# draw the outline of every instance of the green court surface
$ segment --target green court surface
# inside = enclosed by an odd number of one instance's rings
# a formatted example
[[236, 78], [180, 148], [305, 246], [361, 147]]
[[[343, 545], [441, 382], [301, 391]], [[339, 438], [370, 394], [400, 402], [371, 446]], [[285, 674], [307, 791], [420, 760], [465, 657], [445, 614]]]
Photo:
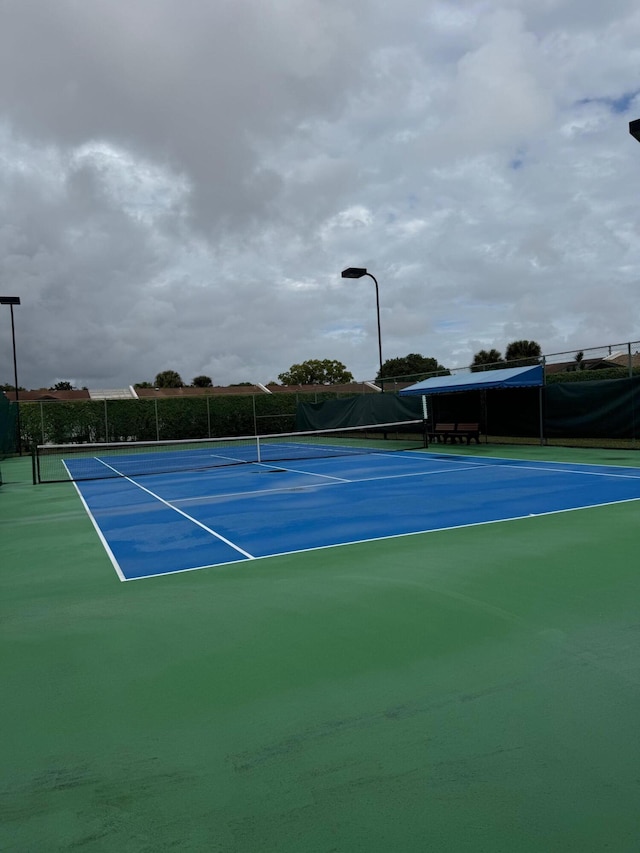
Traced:
[[[71, 483], [32, 486], [29, 459], [4, 459], [0, 491], [1, 727], [2, 732], [0, 849], [8, 851], [275, 853], [534, 852], [623, 853], [640, 850], [640, 501], [322, 550], [121, 584]], [[640, 456], [634, 452], [486, 446], [451, 449], [454, 453], [639, 466]]]

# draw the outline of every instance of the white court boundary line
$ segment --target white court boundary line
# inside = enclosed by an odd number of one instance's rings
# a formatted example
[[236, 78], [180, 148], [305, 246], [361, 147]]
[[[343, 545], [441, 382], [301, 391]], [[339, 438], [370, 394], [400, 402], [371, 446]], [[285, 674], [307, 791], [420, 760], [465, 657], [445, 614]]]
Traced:
[[[477, 467], [483, 467], [483, 460], [495, 460], [501, 463], [500, 467], [508, 467], [539, 469], [546, 470], [544, 466], [564, 466], [569, 465], [573, 467], [561, 469], [567, 473], [589, 473], [602, 476], [626, 476], [613, 474], [609, 471], [605, 472], [589, 471], [576, 471], [577, 468], [604, 468], [611, 469], [620, 468], [637, 471], [640, 478], [640, 467], [625, 465], [604, 465], [599, 463], [573, 462], [553, 460], [530, 460], [497, 456], [477, 457], [475, 461], [473, 456], [465, 454], [457, 454], [419, 449], [411, 450], [411, 454], [446, 457], [448, 459], [463, 460]], [[490, 463], [485, 467], [495, 467]], [[635, 477], [628, 477], [634, 480]]]
[[[470, 467], [464, 470], [488, 468], [513, 468], [519, 470], [529, 470], [539, 472], [547, 472], [551, 471], [561, 473], [588, 476], [609, 477], [627, 479], [640, 479], [640, 469], [631, 469], [639, 472], [635, 475], [619, 474], [610, 471], [576, 470], [577, 466], [588, 467], [614, 468], [617, 466], [601, 466], [595, 465], [589, 466], [588, 463], [568, 463], [575, 467], [570, 468], [548, 469], [543, 466], [548, 464], [561, 465], [566, 465], [567, 463], [554, 462], [552, 463], [544, 461], [538, 465], [532, 464], [513, 464], [509, 462], [506, 464], [495, 464], [489, 463], [485, 465], [480, 462], [476, 463], [470, 463]], [[490, 457], [496, 459], [502, 459], [502, 457]], [[528, 461], [522, 460], [523, 463]]]
[[94, 516], [86, 502], [80, 490], [77, 482], [73, 480], [64, 459], [63, 464], [87, 514], [108, 556], [117, 575], [121, 582], [125, 582], [128, 580], [124, 575], [115, 556], [112, 551]]
[[[571, 512], [575, 512], [607, 506], [637, 502], [640, 498], [629, 498], [617, 501], [610, 501], [599, 504], [593, 504], [581, 507], [574, 507], [506, 518], [494, 519], [487, 521], [477, 522], [389, 535], [326, 545], [281, 552], [253, 557], [255, 561], [267, 560], [276, 557], [282, 557], [291, 556], [334, 548], [339, 548], [401, 538], [445, 532], [475, 527], [519, 521]], [[142, 581], [154, 578], [208, 569], [222, 568], [227, 566], [245, 564], [246, 560], [236, 560], [223, 563], [217, 563], [179, 569], [133, 578], [124, 578], [125, 582], [134, 581]]]

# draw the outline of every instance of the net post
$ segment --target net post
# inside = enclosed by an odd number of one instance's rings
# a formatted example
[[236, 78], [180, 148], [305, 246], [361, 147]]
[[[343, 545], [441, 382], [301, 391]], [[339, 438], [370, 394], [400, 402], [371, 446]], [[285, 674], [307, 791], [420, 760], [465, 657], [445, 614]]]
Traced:
[[261, 456], [260, 437], [256, 435], [256, 448], [257, 462], [260, 463], [261, 461]]
[[33, 485], [37, 485], [37, 480], [36, 457], [36, 444], [34, 443], [31, 448], [32, 470], [32, 481]]
[[428, 420], [424, 418], [422, 422], [423, 432], [423, 446], [428, 449], [429, 446], [429, 439]]
[[422, 395], [421, 398], [422, 405], [423, 423], [423, 437], [424, 447], [428, 447], [428, 415], [427, 400], [426, 395]]

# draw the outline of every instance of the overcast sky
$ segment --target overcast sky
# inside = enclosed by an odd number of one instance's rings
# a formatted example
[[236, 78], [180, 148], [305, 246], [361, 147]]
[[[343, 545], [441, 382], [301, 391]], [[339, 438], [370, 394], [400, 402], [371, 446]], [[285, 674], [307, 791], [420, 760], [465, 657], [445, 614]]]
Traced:
[[[379, 281], [383, 360], [418, 352], [450, 367], [467, 365], [479, 349], [504, 349], [514, 339], [536, 340], [546, 354], [640, 339], [640, 146], [628, 133], [628, 120], [640, 117], [640, 4], [635, 0], [497, 0], [474, 2], [406, 0], [2, 0], [0, 10], [0, 295], [18, 295], [22, 304], [14, 310], [19, 383], [26, 388], [46, 387], [61, 379], [94, 389], [122, 387], [176, 369], [186, 383], [204, 373], [216, 384], [277, 381], [278, 374], [307, 359], [339, 359], [358, 380], [372, 379], [378, 368], [375, 290], [372, 279], [341, 280], [346, 266], [365, 266]], [[0, 382], [14, 382], [9, 308], [0, 305]]]

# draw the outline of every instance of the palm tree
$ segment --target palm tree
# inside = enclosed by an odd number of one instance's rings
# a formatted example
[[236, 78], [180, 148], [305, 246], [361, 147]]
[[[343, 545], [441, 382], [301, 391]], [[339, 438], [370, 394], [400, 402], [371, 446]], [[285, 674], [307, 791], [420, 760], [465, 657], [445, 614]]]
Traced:
[[505, 357], [510, 367], [523, 366], [537, 364], [541, 353], [541, 347], [536, 341], [520, 340], [510, 343], [507, 347]]
[[471, 370], [472, 372], [476, 372], [487, 369], [491, 370], [496, 369], [500, 369], [505, 365], [500, 352], [495, 349], [491, 349], [489, 350], [481, 350], [474, 355]]

